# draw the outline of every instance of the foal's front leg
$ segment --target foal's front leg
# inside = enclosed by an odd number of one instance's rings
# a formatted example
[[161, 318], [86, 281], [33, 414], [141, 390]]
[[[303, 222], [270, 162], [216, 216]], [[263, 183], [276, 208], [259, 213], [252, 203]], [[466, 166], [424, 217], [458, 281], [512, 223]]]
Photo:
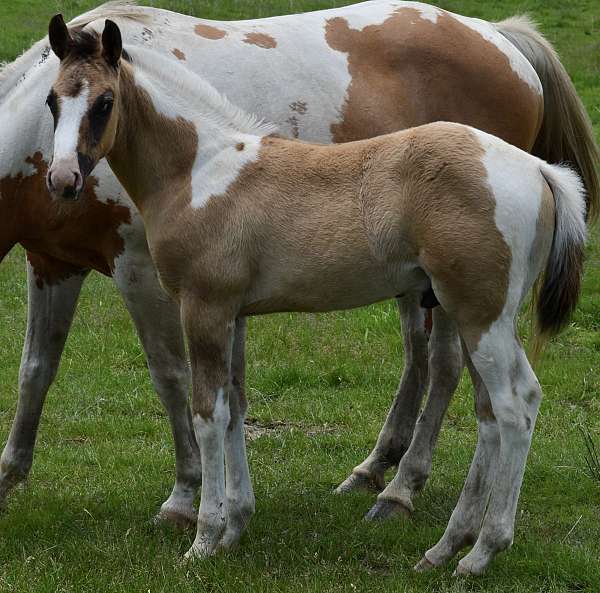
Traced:
[[195, 540], [185, 558], [210, 556], [216, 551], [227, 527], [227, 505], [225, 477], [225, 436], [231, 418], [229, 404], [231, 363], [235, 324], [235, 314], [222, 307], [208, 305], [191, 299], [181, 302], [181, 315], [188, 343], [192, 373], [192, 407], [193, 423], [202, 458], [202, 492]]
[[227, 518], [227, 526], [224, 534], [219, 544], [220, 548], [229, 549], [238, 543], [242, 533], [254, 512], [255, 508], [255, 500], [251, 482], [246, 452], [245, 441], [244, 423], [248, 406], [244, 390], [245, 372], [245, 358], [244, 353], [246, 334], [246, 318], [237, 318], [236, 324], [231, 367], [231, 386], [229, 398], [230, 416], [230, 421], [225, 438]]

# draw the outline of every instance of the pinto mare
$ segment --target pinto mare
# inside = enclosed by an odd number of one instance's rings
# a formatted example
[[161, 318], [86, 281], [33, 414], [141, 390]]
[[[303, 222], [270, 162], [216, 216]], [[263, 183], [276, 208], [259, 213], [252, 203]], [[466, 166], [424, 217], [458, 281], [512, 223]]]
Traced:
[[[277, 123], [283, 135], [321, 142], [354, 140], [439, 119], [461, 121], [494, 133], [520, 147], [555, 161], [570, 160], [582, 171], [593, 206], [597, 201], [597, 182], [589, 163], [594, 161], [593, 135], [570, 81], [548, 43], [522, 20], [514, 19], [495, 24], [467, 18], [422, 4], [382, 0], [330, 10], [242, 22], [207, 21], [152, 8], [114, 5], [101, 7], [76, 19], [72, 26], [102, 27], [104, 17], [116, 18], [129, 43], [144, 46], [203, 76], [243, 108]], [[172, 420], [177, 462], [177, 482], [171, 497], [163, 506], [163, 516], [182, 521], [195, 515], [191, 504], [198, 482], [199, 457], [186, 418], [187, 371], [177, 310], [161, 291], [147, 247], [141, 217], [104, 162], [100, 162], [84, 189], [88, 208], [78, 203], [60, 208], [48, 199], [44, 179], [52, 154], [52, 125], [50, 115], [38, 110], [57, 71], [57, 62], [44, 39], [15, 62], [4, 67], [0, 75], [0, 127], [4, 133], [0, 151], [0, 258], [19, 240], [28, 250], [29, 309], [27, 334], [21, 368], [19, 402], [11, 433], [0, 462], [0, 503], [13, 485], [26, 477], [31, 465], [35, 438], [44, 398], [56, 371], [82, 284], [90, 268], [111, 275], [135, 322], [144, 347], [154, 384]], [[398, 472], [369, 516], [381, 516], [412, 507], [412, 494], [424, 484], [430, 469], [432, 446], [461, 369], [460, 350], [453, 326], [438, 309], [429, 351], [419, 299], [399, 298], [407, 362], [397, 394], [374, 450], [340, 487], [340, 492], [367, 485], [382, 489], [385, 469], [400, 462]], [[240, 338], [236, 361], [237, 380], [243, 385], [243, 350]], [[430, 397], [411, 440], [421, 401], [428, 381]], [[528, 59], [539, 72], [539, 80]]]
[[471, 542], [475, 547], [460, 561], [458, 572], [480, 574], [497, 554], [512, 543], [517, 502], [542, 391], [515, 332], [519, 307], [536, 280], [541, 279], [537, 309], [538, 332], [555, 334], [568, 319], [579, 297], [585, 236], [585, 195], [579, 177], [569, 169], [549, 164], [493, 136], [462, 124], [435, 123], [364, 141], [324, 146], [275, 137], [273, 127], [243, 113], [203, 80], [179, 67], [165, 68], [153, 54], [141, 48], [128, 48], [123, 60], [119, 26], [107, 19], [103, 34], [70, 34], [60, 15], [50, 22], [50, 42], [62, 65], [48, 98], [55, 122], [55, 157], [46, 179], [54, 199], [78, 200], [79, 184], [104, 156], [142, 214], [151, 252], [163, 285], [179, 307], [191, 360], [193, 422], [201, 453], [203, 482], [196, 538], [186, 557], [205, 557], [236, 544], [255, 507], [245, 448], [243, 426], [247, 403], [232, 381], [232, 357], [236, 347], [236, 325], [241, 316], [283, 311], [325, 311], [356, 307], [406, 293], [417, 297], [431, 289], [460, 335], [473, 379], [486, 387], [477, 391], [478, 445], [463, 492], [441, 541], [426, 553], [419, 569], [442, 564]]

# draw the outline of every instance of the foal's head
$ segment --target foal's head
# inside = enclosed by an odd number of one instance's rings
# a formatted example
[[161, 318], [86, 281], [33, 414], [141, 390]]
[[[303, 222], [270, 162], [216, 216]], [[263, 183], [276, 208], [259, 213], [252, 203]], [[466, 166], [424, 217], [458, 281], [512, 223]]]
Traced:
[[52, 49], [61, 61], [58, 77], [48, 95], [47, 104], [54, 118], [55, 135], [53, 160], [47, 175], [47, 185], [52, 197], [73, 200], [78, 199], [87, 177], [100, 159], [110, 152], [115, 139], [119, 112], [119, 72], [122, 44], [120, 30], [114, 22], [107, 20], [101, 37], [97, 33], [81, 31], [69, 33], [61, 14], [51, 20], [49, 27], [49, 38]]

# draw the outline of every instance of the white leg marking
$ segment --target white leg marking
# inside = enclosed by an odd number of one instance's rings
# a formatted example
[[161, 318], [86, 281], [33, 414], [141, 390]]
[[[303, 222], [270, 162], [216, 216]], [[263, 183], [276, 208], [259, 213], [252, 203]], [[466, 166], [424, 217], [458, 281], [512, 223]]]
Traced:
[[224, 389], [220, 388], [217, 393], [213, 414], [211, 418], [204, 418], [199, 414], [194, 415], [193, 420], [197, 438], [201, 451], [203, 478], [203, 483], [196, 538], [190, 550], [186, 553], [185, 558], [204, 557], [212, 555], [216, 550], [217, 545], [226, 527], [226, 505], [224, 451], [224, 445], [225, 433], [230, 420], [229, 404]]

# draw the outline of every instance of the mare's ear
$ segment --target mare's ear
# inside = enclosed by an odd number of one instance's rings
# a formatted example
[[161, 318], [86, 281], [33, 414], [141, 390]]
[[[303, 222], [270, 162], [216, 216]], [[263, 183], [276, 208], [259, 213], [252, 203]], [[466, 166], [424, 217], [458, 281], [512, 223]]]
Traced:
[[49, 24], [49, 39], [52, 49], [59, 59], [62, 60], [67, 56], [72, 39], [63, 18], [62, 14], [56, 14], [51, 20]]
[[116, 23], [107, 19], [105, 22], [105, 27], [102, 36], [102, 55], [111, 66], [117, 68], [122, 52], [122, 38], [119, 28]]

